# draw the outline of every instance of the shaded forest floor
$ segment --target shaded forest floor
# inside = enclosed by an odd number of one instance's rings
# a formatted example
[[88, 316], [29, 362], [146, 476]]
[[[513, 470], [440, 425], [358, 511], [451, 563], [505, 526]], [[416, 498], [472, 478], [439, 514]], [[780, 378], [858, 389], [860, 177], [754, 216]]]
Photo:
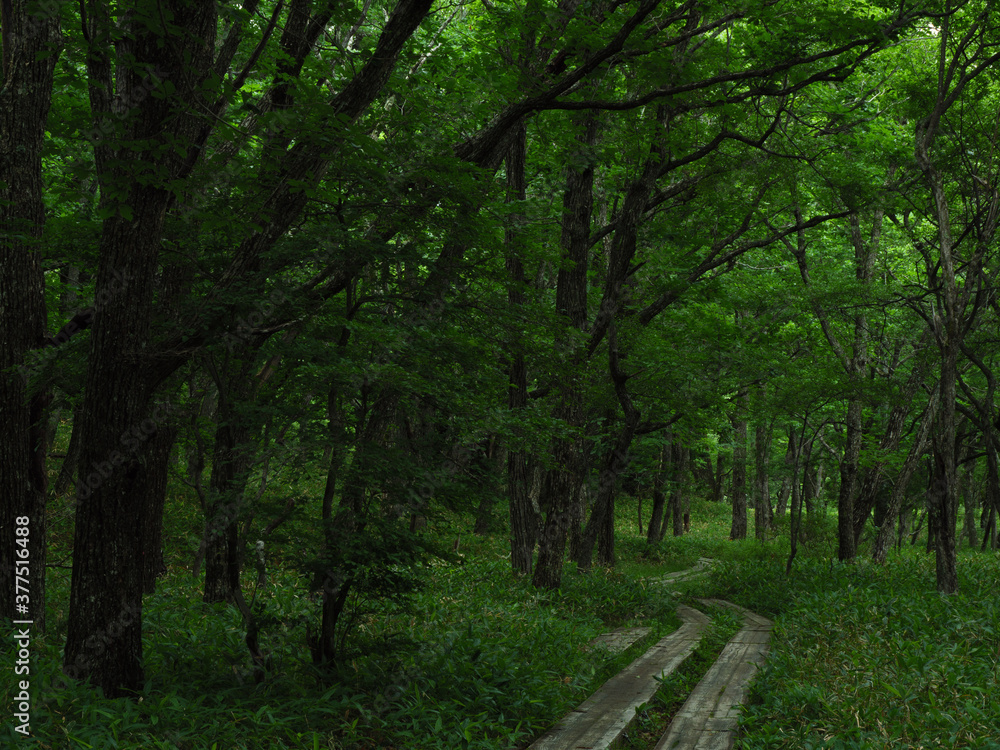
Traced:
[[[892, 554], [888, 565], [878, 569], [862, 558], [850, 566], [835, 562], [835, 517], [813, 518], [806, 526], [807, 541], [789, 578], [783, 574], [788, 551], [787, 520], [781, 522], [769, 541], [728, 541], [729, 506], [694, 502], [691, 533], [650, 547], [638, 533], [635, 502], [625, 499], [618, 512], [617, 569], [580, 576], [567, 567], [562, 591], [544, 594], [510, 577], [506, 535], [461, 536], [462, 565], [429, 565], [422, 573], [423, 588], [406, 603], [354, 601], [352, 631], [339, 672], [322, 674], [311, 665], [305, 642], [307, 626], [316, 628], [318, 609], [305, 593], [305, 576], [292, 565], [296, 524], [288, 524], [284, 559], [269, 559], [269, 583], [255, 595], [271, 670], [261, 685], [253, 681], [240, 617], [231, 606], [202, 604], [200, 582], [189, 573], [198, 538], [197, 514], [187, 502], [168, 509], [168, 574], [143, 604], [147, 685], [139, 701], [106, 701], [83, 685], [66, 683], [58, 669], [69, 591], [69, 569], [50, 568], [49, 634], [33, 640], [33, 738], [25, 741], [6, 724], [0, 739], [38, 748], [358, 748], [508, 750], [525, 745], [656, 640], [677, 627], [676, 605], [699, 596], [726, 598], [776, 620], [769, 661], [756, 680], [742, 723], [741, 748], [1000, 748], [1000, 612], [998, 555], [963, 550], [959, 561], [960, 593], [946, 599], [934, 592], [933, 558], [918, 544]], [[593, 637], [611, 628], [634, 623], [652, 627], [649, 635], [616, 658], [598, 658], [584, 647]], [[709, 574], [668, 592], [648, 579], [692, 566], [700, 556], [720, 561]], [[641, 748], [641, 735], [665, 715], [684, 685], [665, 683], [655, 705], [641, 714], [634, 734]], [[53, 564], [68, 566], [69, 517], [52, 510]], [[471, 522], [454, 516], [433, 522], [427, 532], [451, 540]], [[681, 678], [692, 685], [712, 661], [707, 651]], [[7, 669], [0, 688], [6, 706], [13, 704], [13, 669]]]

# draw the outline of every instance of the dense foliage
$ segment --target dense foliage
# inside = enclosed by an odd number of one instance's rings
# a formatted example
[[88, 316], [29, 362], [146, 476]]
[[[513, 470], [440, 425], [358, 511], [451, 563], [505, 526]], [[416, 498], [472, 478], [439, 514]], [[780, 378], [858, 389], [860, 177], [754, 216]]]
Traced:
[[[52, 737], [83, 736], [107, 700], [141, 726], [145, 700], [180, 701], [178, 688], [156, 692], [157, 674], [197, 674], [203, 705], [240, 701], [290, 746], [332, 735], [375, 745], [411, 721], [404, 746], [440, 732], [497, 744], [537, 730], [596, 680], [581, 655], [559, 682], [556, 666], [585, 634], [644, 613], [667, 628], [671, 603], [650, 602], [640, 577], [708, 557], [760, 561], [722, 569], [713, 585], [754, 595], [753, 607], [805, 622], [846, 606], [809, 591], [845, 592], [860, 570], [882, 585], [910, 567], [887, 560], [916, 539], [934, 556], [934, 579], [907, 578], [907, 587], [970, 598], [983, 559], [959, 557], [959, 547], [996, 554], [1000, 490], [996, 402], [1000, 196], [996, 91], [1000, 17], [992, 2], [626, 0], [493, 2], [135, 0], [129, 3], [4, 2], [0, 96], [0, 618], [33, 620], [34, 695]], [[261, 696], [272, 690], [285, 706], [314, 699], [319, 684], [325, 712], [315, 728], [280, 719]], [[976, 743], [990, 716], [973, 702], [953, 741]], [[371, 686], [402, 669], [401, 693], [371, 709]], [[468, 630], [437, 610], [446, 599], [482, 610]], [[207, 739], [177, 717], [175, 745]], [[494, 544], [486, 558], [458, 565], [469, 545]], [[927, 715], [953, 716], [957, 706], [927, 705]], [[844, 565], [821, 575], [814, 557]], [[241, 741], [220, 726], [219, 747]]]

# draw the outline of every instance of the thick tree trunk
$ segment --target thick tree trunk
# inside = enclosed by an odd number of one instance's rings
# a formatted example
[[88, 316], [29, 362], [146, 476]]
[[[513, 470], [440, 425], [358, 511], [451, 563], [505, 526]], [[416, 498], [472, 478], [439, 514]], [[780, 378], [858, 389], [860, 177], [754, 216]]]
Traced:
[[[570, 521], [570, 496], [572, 489], [572, 477], [567, 470], [554, 469], [545, 473], [546, 480], [543, 484], [543, 495], [546, 500], [545, 520], [538, 543], [538, 557], [533, 574], [532, 583], [536, 588], [557, 589], [560, 585]], [[555, 461], [568, 461], [571, 457], [566, 450], [558, 451], [558, 444], [553, 456]], [[595, 504], [594, 512], [598, 512], [602, 502], [600, 495]]]
[[45, 631], [46, 500], [47, 484], [45, 469], [46, 447], [42, 422], [49, 399], [45, 391], [28, 396], [30, 373], [24, 362], [28, 351], [42, 347], [46, 325], [45, 298], [40, 246], [45, 218], [41, 161], [45, 130], [52, 93], [54, 67], [61, 47], [58, 6], [39, 8], [38, 4], [22, 0], [5, 0], [0, 7], [2, 34], [0, 102], [0, 619], [32, 620], [35, 631]]
[[[508, 456], [508, 485], [511, 534], [511, 565], [515, 574], [526, 575], [531, 574], [537, 534], [537, 520], [529, 495], [529, 481], [526, 455], [523, 450], [511, 449]], [[507, 258], [506, 265], [509, 276], [508, 302], [513, 310], [522, 309], [525, 303], [524, 289], [526, 278], [522, 260], [522, 243], [517, 225], [518, 216], [514, 215], [506, 232]], [[523, 351], [524, 343], [518, 332], [512, 332], [509, 368], [508, 407], [515, 415], [523, 414], [527, 404], [527, 371]], [[526, 194], [525, 167], [526, 132], [522, 124], [517, 128], [514, 142], [510, 146], [506, 162], [509, 201], [523, 200]]]
[[[584, 474], [582, 436], [584, 425], [582, 402], [584, 359], [568, 337], [560, 336], [556, 346], [574, 352], [570, 359], [573, 375], [569, 381], [557, 383], [555, 415], [564, 421], [573, 436], [555, 439], [552, 451], [554, 468], [548, 472], [546, 518], [539, 546], [539, 556], [533, 579], [534, 586], [541, 588], [555, 588], [559, 586], [567, 532], [574, 523], [574, 498]], [[597, 138], [598, 122], [596, 113], [589, 112], [576, 116], [577, 138], [583, 158], [567, 168], [560, 241], [563, 258], [557, 278], [556, 310], [564, 319], [568, 329], [584, 330], [588, 319], [587, 302], [590, 227], [593, 204], [594, 168], [587, 157]], [[608, 531], [601, 524], [613, 522], [614, 477], [609, 480], [602, 474], [590, 521], [577, 542], [578, 564], [584, 570], [589, 568], [594, 544], [599, 531], [604, 542], [604, 560], [613, 559], [613, 550], [608, 547]]]
[[[642, 414], [632, 400], [627, 388], [628, 375], [621, 369], [621, 361], [624, 357], [620, 351], [616, 322], [611, 322], [608, 335], [609, 373], [624, 414], [624, 421], [615, 443], [605, 457], [599, 490], [599, 496], [589, 524], [593, 524], [603, 540], [601, 555], [602, 565], [614, 566], [614, 499], [617, 480], [628, 466], [630, 448]], [[583, 549], [582, 568], [589, 568], [592, 543]], [[599, 504], [603, 515], [595, 518]]]
[[[83, 412], [83, 438], [68, 628], [64, 662], [67, 673], [89, 679], [110, 698], [137, 691], [143, 683], [141, 625], [143, 504], [138, 489], [138, 451], [164, 417], [148, 411], [150, 393], [145, 370], [157, 262], [165, 213], [174, 195], [165, 183], [189, 170], [188, 152], [178, 153], [173, 144], [192, 142], [201, 126], [189, 102], [203, 99], [199, 83], [211, 66], [217, 17], [214, 3], [163, 7], [175, 27], [177, 44], [165, 44], [162, 26], [137, 15], [121, 21], [115, 29], [106, 6], [88, 2], [88, 74], [95, 131], [95, 157], [102, 194], [102, 209], [107, 212], [100, 239], [96, 297], [103, 302], [94, 312]], [[150, 89], [166, 78], [174, 82], [176, 93], [151, 97]], [[114, 115], [118, 100], [136, 103], [124, 121]], [[117, 66], [112, 60], [112, 35], [122, 40]], [[120, 149], [121, 137], [131, 144]]]

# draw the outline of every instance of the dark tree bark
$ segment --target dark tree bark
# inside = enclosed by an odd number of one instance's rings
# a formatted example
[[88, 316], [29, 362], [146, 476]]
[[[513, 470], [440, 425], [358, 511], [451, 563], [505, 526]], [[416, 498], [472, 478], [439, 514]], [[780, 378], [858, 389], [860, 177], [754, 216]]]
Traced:
[[159, 426], [145, 447], [138, 484], [143, 496], [141, 500], [144, 507], [143, 526], [138, 552], [143, 562], [143, 594], [154, 594], [157, 579], [167, 572], [163, 554], [163, 522], [168, 476], [169, 460], [177, 434], [176, 426], [168, 425]]
[[[771, 437], [769, 425], [761, 418], [755, 426], [755, 478], [754, 497], [755, 519], [755, 537], [759, 540], [765, 539], [773, 524], [773, 513], [770, 500], [768, 467]], [[763, 398], [763, 385], [760, 393]]]
[[685, 533], [685, 512], [684, 501], [686, 494], [686, 483], [690, 451], [688, 446], [676, 445], [673, 452], [673, 456], [675, 461], [672, 473], [673, 484], [671, 489], [670, 504], [670, 510], [672, 518], [672, 528], [673, 536], [678, 537]]
[[[508, 485], [511, 534], [511, 565], [515, 574], [526, 575], [531, 574], [537, 534], [537, 520], [529, 495], [529, 480], [527, 468], [527, 456], [523, 450], [511, 449], [508, 455]], [[514, 310], [523, 309], [525, 302], [524, 288], [526, 281], [516, 215], [512, 217], [506, 232], [507, 259], [506, 264], [509, 277], [508, 302]], [[509, 360], [508, 408], [514, 413], [523, 412], [528, 403], [527, 386], [527, 373], [523, 342], [518, 333], [512, 333]], [[508, 201], [524, 200], [526, 193], [525, 162], [526, 156], [526, 130], [521, 125], [507, 155]]]
[[[107, 6], [90, 1], [86, 33], [89, 41], [87, 64], [95, 131], [95, 156], [105, 209], [112, 215], [105, 219], [99, 246], [97, 297], [107, 301], [94, 312], [83, 413], [83, 446], [69, 618], [64, 664], [69, 674], [90, 679], [111, 698], [137, 691], [143, 683], [141, 628], [142, 564], [135, 554], [136, 540], [141, 539], [143, 508], [137, 486], [140, 470], [136, 456], [158, 423], [148, 411], [150, 394], [143, 367], [143, 352], [148, 344], [155, 273], [165, 213], [172, 199], [171, 190], [152, 174], [154, 166], [170, 179], [186, 175], [187, 153], [179, 154], [168, 144], [192, 142], [200, 126], [187, 103], [177, 112], [178, 101], [205, 103], [198, 85], [211, 65], [217, 19], [215, 4], [169, 4], [159, 10], [171, 16], [181, 43], [164, 43], [164, 29], [133, 16], [114, 32]], [[136, 103], [129, 117], [118, 121], [111, 91], [119, 92], [123, 101]], [[177, 96], [151, 96], [149, 91], [170, 78]], [[113, 87], [112, 36], [116, 37], [119, 58], [131, 61], [117, 65]], [[91, 644], [102, 635], [112, 637], [108, 647], [95, 650]], [[142, 147], [120, 147], [121, 137]]]
[[793, 468], [797, 469], [796, 463], [797, 459], [796, 436], [794, 427], [790, 427], [788, 437], [788, 446], [784, 460], [784, 469], [785, 473], [776, 503], [775, 508], [776, 516], [783, 517], [786, 511], [786, 507], [794, 484], [796, 480], [790, 475]]
[[885, 563], [889, 548], [892, 545], [895, 519], [899, 516], [903, 498], [910, 480], [918, 465], [921, 457], [925, 451], [938, 408], [939, 398], [936, 392], [931, 398], [922, 417], [916, 435], [905, 460], [894, 482], [893, 487], [885, 513], [886, 520], [878, 530], [873, 547], [873, 561], [880, 565]]
[[662, 538], [661, 530], [666, 502], [666, 498], [663, 489], [671, 463], [671, 455], [672, 443], [665, 443], [660, 451], [657, 468], [654, 473], [652, 490], [653, 504], [650, 521], [647, 530], [647, 544], [654, 544]]
[[[43, 420], [50, 397], [45, 390], [30, 392], [26, 354], [43, 345], [46, 323], [44, 280], [40, 259], [40, 246], [45, 218], [41, 158], [52, 91], [54, 66], [62, 44], [58, 6], [40, 11], [37, 4], [21, 0], [4, 0], [0, 6], [2, 30], [2, 84], [0, 88], [0, 323], [0, 447], [0, 619], [31, 620], [39, 633], [45, 630], [45, 587], [46, 541], [45, 504], [47, 485], [45, 469], [46, 447]], [[27, 547], [17, 546], [16, 528], [28, 528]]]
[[[253, 401], [254, 389], [251, 384], [254, 360], [252, 351], [245, 347], [239, 347], [244, 360], [229, 363], [229, 373], [212, 372], [219, 394], [219, 405], [210, 479], [209, 505], [206, 512], [204, 538], [205, 579], [203, 602], [233, 602], [233, 582], [239, 580], [239, 520], [243, 511], [243, 500], [250, 470], [255, 455], [251, 421], [246, 413]], [[231, 562], [237, 562], [237, 570], [231, 570]]]
[[82, 447], [80, 436], [82, 431], [81, 425], [82, 421], [82, 404], [78, 404], [73, 410], [71, 434], [66, 456], [62, 463], [58, 477], [54, 487], [55, 494], [60, 495], [67, 491], [70, 487], [76, 474]]
[[[641, 417], [641, 412], [634, 404], [627, 388], [628, 375], [621, 369], [621, 357], [616, 327], [613, 323], [608, 334], [609, 370], [625, 418], [614, 444], [604, 458], [597, 498], [581, 546], [581, 555], [577, 562], [581, 570], [588, 570], [595, 537], [599, 536], [604, 540], [600, 557], [601, 564], [609, 566], [614, 566], [614, 496], [618, 479], [628, 466], [629, 450]], [[548, 584], [555, 580], [555, 586], [535, 584], [540, 587], [558, 587], [558, 579], [549, 576], [543, 583]], [[539, 568], [543, 565], [540, 555]]]
[[[552, 449], [553, 467], [546, 473], [546, 516], [533, 583], [538, 588], [555, 588], [559, 585], [567, 531], [573, 526], [579, 488], [584, 474], [584, 416], [582, 407], [585, 365], [583, 353], [567, 336], [560, 334], [555, 348], [571, 352], [566, 361], [571, 378], [557, 382], [554, 415], [564, 421], [572, 435], [555, 439]], [[560, 243], [563, 259], [557, 278], [556, 307], [570, 331], [585, 330], [588, 318], [587, 301], [590, 228], [593, 205], [594, 168], [589, 154], [597, 139], [598, 123], [596, 113], [586, 113], [576, 118], [579, 147], [566, 173]], [[602, 524], [613, 521], [615, 467], [606, 462], [600, 481], [590, 520], [575, 544], [578, 566], [584, 570], [589, 569], [594, 543], [599, 533], [604, 542], [604, 562], [613, 561], [613, 537]]]
[[[227, 45], [215, 62], [216, 4], [200, 2], [166, 4], [124, 19], [116, 28], [105, 4], [88, 2], [85, 35], [88, 42], [87, 64], [95, 138], [95, 158], [106, 212], [99, 252], [97, 296], [109, 301], [95, 312], [84, 409], [84, 470], [91, 484], [79, 491], [88, 495], [77, 516], [69, 628], [64, 662], [68, 673], [90, 678], [110, 696], [126, 694], [141, 686], [141, 567], [131, 554], [139, 518], [135, 490], [137, 471], [134, 451], [120, 452], [119, 441], [152, 417], [146, 413], [150, 395], [219, 324], [194, 326], [195, 332], [167, 338], [159, 349], [164, 356], [147, 357], [152, 289], [165, 214], [175, 197], [168, 187], [190, 175], [215, 124], [216, 102], [204, 100], [209, 88], [200, 85], [218, 63], [227, 68]], [[386, 22], [372, 57], [332, 100], [320, 127], [323, 138], [303, 138], [284, 153], [281, 164], [266, 172], [254, 228], [237, 249], [232, 262], [206, 300], [205, 309], [219, 308], [219, 300], [244, 286], [255, 289], [261, 257], [301, 214], [310, 192], [302, 188], [321, 179], [338, 134], [365, 111], [387, 82], [400, 52], [430, 8], [430, 0], [401, 0]], [[113, 633], [111, 645], [97, 652], [87, 644]], [[168, 79], [173, 90], [160, 97], [149, 93]], [[135, 103], [125, 119], [116, 116], [120, 102]], [[170, 17], [170, 41], [157, 20]], [[127, 290], [113, 288], [119, 275], [127, 281]], [[99, 467], [110, 465], [114, 470], [100, 474]]]

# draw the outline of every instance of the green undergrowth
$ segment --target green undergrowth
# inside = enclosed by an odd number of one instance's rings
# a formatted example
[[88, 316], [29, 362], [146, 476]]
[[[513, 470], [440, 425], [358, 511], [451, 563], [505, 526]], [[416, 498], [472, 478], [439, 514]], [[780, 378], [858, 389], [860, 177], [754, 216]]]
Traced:
[[742, 616], [730, 609], [719, 607], [707, 607], [699, 604], [702, 610], [712, 618], [712, 623], [705, 631], [694, 651], [671, 674], [664, 678], [651, 701], [639, 707], [635, 717], [619, 740], [612, 744], [612, 750], [651, 750], [666, 732], [673, 717], [681, 708], [689, 695], [719, 656], [728, 642], [743, 626]]
[[706, 579], [705, 588], [711, 595], [723, 596], [776, 619], [769, 660], [753, 686], [741, 728], [743, 750], [819, 750], [913, 748], [951, 748], [1000, 749], [1000, 603], [996, 595], [1000, 567], [995, 555], [963, 554], [959, 561], [960, 593], [947, 597], [935, 592], [933, 556], [910, 550], [880, 568], [862, 559], [850, 565], [818, 560], [798, 560], [791, 576], [785, 577], [783, 560], [761, 560], [719, 567]]
[[[446, 748], [488, 750], [509, 750], [545, 730], [658, 638], [676, 628], [675, 600], [641, 581], [601, 568], [583, 576], [567, 570], [561, 590], [543, 593], [510, 575], [509, 560], [486, 546], [467, 555], [464, 564], [429, 566], [424, 572], [424, 587], [407, 604], [363, 603], [355, 614], [354, 636], [345, 644], [345, 657], [337, 672], [320, 672], [311, 665], [305, 643], [306, 626], [317, 627], [317, 610], [296, 574], [276, 569], [256, 602], [265, 624], [260, 643], [269, 656], [271, 670], [259, 685], [250, 671], [241, 618], [232, 607], [201, 603], [201, 583], [184, 570], [172, 571], [144, 603], [145, 685], [137, 700], [103, 700], [95, 689], [61, 678], [62, 623], [53, 611], [51, 634], [32, 640], [32, 737], [24, 740], [8, 724], [0, 733], [0, 744], [43, 748], [171, 748], [190, 749], [321, 748], [351, 750]], [[617, 626], [647, 624], [653, 632], [617, 658], [586, 647], [593, 637]], [[14, 687], [10, 670], [0, 687], [5, 706], [13, 704]], [[53, 602], [65, 594], [57, 583], [50, 592]]]

